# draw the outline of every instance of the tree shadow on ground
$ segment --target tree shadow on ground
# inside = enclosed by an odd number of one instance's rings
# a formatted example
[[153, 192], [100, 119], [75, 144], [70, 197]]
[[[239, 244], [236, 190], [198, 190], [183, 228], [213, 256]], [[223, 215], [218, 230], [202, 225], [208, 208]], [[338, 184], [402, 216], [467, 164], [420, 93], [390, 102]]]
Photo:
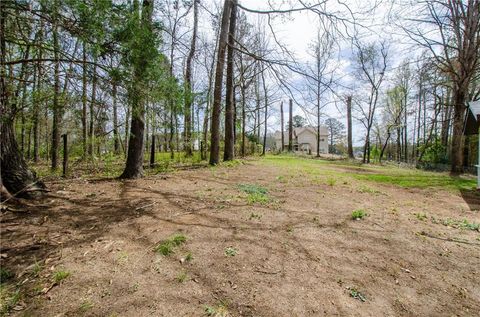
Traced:
[[471, 211], [476, 211], [480, 210], [480, 191], [476, 189], [471, 190], [463, 189], [461, 191], [460, 189], [461, 196], [468, 205]]

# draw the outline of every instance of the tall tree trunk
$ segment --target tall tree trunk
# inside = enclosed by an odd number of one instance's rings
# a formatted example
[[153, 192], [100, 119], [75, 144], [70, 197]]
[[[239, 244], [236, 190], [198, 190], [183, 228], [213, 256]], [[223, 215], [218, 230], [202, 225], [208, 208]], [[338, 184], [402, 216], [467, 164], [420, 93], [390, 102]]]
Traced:
[[212, 112], [211, 129], [211, 138], [210, 159], [209, 161], [210, 165], [215, 165], [219, 163], [220, 145], [220, 125], [221, 105], [222, 89], [223, 75], [225, 60], [225, 55], [227, 40], [230, 13], [233, 2], [233, 0], [225, 0], [223, 9], [220, 33], [218, 43], [218, 49], [214, 90], [214, 96]]
[[114, 145], [114, 152], [117, 156], [120, 152], [119, 132], [118, 130], [118, 122], [117, 95], [117, 84], [115, 81], [112, 83], [112, 87], [113, 117], [113, 125]]
[[83, 153], [84, 159], [87, 158], [88, 153], [87, 142], [87, 60], [86, 42], [84, 40], [83, 45], [83, 61], [82, 68], [83, 66], [82, 79], [82, 114], [81, 118], [82, 124], [82, 137]]
[[4, 187], [13, 195], [18, 197], [33, 198], [41, 195], [41, 190], [45, 188], [44, 184], [38, 180], [35, 174], [29, 170], [23, 156], [20, 152], [14, 134], [14, 121], [16, 113], [16, 105], [11, 103], [10, 90], [9, 83], [7, 83], [7, 72], [5, 64], [5, 57], [7, 56], [5, 34], [5, 26], [7, 15], [4, 4], [0, 5], [0, 115], [1, 119], [0, 124], [0, 187]]
[[268, 93], [265, 80], [264, 71], [262, 71], [261, 76], [262, 76], [262, 80], [264, 93], [264, 101], [265, 105], [264, 120], [264, 127], [263, 144], [262, 155], [264, 156], [266, 153], [266, 147], [267, 133], [267, 129], [268, 109]]
[[194, 0], [193, 3], [193, 31], [191, 45], [189, 54], [186, 61], [185, 80], [185, 123], [184, 127], [185, 133], [184, 132], [185, 155], [189, 157], [192, 156], [192, 144], [191, 140], [192, 134], [192, 106], [193, 102], [192, 81], [192, 62], [195, 54], [198, 23], [198, 0]]
[[53, 117], [52, 134], [51, 163], [51, 168], [54, 170], [58, 168], [58, 158], [60, 138], [60, 126], [61, 122], [62, 110], [59, 103], [60, 85], [60, 78], [59, 69], [60, 65], [59, 56], [58, 28], [58, 16], [59, 4], [57, 0], [54, 3], [53, 35], [54, 63], [54, 84], [53, 107]]
[[285, 145], [284, 134], [284, 117], [283, 104], [283, 100], [280, 105], [281, 119], [281, 152], [285, 151], [284, 150]]
[[234, 63], [233, 59], [234, 57], [235, 34], [236, 22], [236, 0], [232, 0], [232, 6], [230, 14], [227, 59], [226, 82], [226, 92], [225, 115], [225, 136], [224, 161], [229, 161], [234, 159], [234, 141], [235, 135], [234, 131], [235, 127], [234, 116], [234, 67], [233, 69]]
[[[126, 178], [130, 179], [143, 177], [144, 138], [145, 100], [142, 93], [145, 88], [145, 75], [149, 61], [145, 55], [143, 47], [135, 47], [140, 55], [133, 65], [133, 81], [131, 99], [132, 108], [131, 113], [132, 117], [131, 122], [130, 140], [129, 142], [127, 159], [125, 168], [120, 178]], [[141, 20], [139, 23], [144, 26], [143, 31], [147, 30], [152, 33], [152, 20], [153, 4], [152, 0], [143, 0]]]
[[93, 152], [95, 141], [95, 134], [94, 130], [95, 118], [95, 114], [96, 92], [97, 81], [96, 66], [96, 62], [97, 60], [95, 55], [94, 58], [93, 74], [92, 85], [92, 100], [91, 100], [89, 109], [90, 117], [88, 139], [89, 137], [88, 148], [88, 153], [91, 158], [93, 158]]
[[348, 153], [348, 157], [352, 159], [354, 158], [353, 150], [352, 137], [352, 97], [348, 95], [347, 100], [347, 141]]
[[241, 156], [244, 157], [246, 153], [246, 91], [245, 86], [243, 83], [241, 87], [242, 109], [242, 135], [241, 152]]
[[293, 102], [291, 98], [289, 101], [289, 136], [288, 151], [291, 152], [293, 151]]
[[466, 89], [462, 87], [457, 88], [459, 89], [454, 89], [453, 94], [453, 105], [454, 109], [453, 120], [453, 131], [451, 153], [451, 174], [458, 174], [463, 172], [463, 149], [464, 143], [463, 130], [466, 107], [465, 108], [466, 94]]

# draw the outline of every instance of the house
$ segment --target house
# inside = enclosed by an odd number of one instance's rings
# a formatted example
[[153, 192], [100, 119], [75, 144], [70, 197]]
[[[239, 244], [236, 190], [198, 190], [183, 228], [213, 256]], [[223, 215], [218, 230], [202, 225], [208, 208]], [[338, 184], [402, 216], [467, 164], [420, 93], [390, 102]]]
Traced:
[[[293, 129], [293, 133], [292, 137], [293, 141], [293, 151], [299, 151], [311, 154], [315, 154], [317, 151], [317, 127], [307, 126], [305, 127], [298, 127]], [[320, 126], [320, 153], [328, 153], [328, 129], [324, 126]], [[281, 149], [281, 132], [276, 130], [275, 135], [275, 144], [277, 149]], [[284, 132], [284, 150], [288, 150], [288, 130]]]

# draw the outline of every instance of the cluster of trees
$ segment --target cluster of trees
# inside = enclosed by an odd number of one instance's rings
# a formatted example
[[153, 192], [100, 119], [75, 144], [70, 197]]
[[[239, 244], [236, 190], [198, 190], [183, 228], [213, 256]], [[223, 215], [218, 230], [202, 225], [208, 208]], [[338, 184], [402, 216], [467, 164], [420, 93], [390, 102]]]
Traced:
[[[236, 155], [247, 156], [252, 141], [262, 143], [265, 154], [267, 133], [272, 116], [281, 106], [281, 95], [294, 99], [299, 86], [288, 84], [292, 74], [305, 80], [307, 111], [318, 128], [323, 121], [329, 126], [332, 146], [344, 138], [342, 122], [324, 119], [323, 112], [329, 98], [352, 105], [353, 115], [365, 128], [363, 160], [370, 163], [371, 156], [415, 163], [431, 157], [432, 148], [444, 150], [443, 157], [452, 163], [452, 172], [461, 172], [463, 164], [463, 127], [467, 101], [479, 99], [479, 0], [453, 1], [423, 1], [415, 12], [423, 16], [410, 20], [413, 25], [399, 25], [408, 37], [427, 51], [416, 60], [407, 60], [393, 70], [389, 67], [392, 54], [386, 41], [361, 39], [355, 31], [360, 27], [353, 12], [346, 4], [338, 5], [329, 1], [284, 3], [261, 10], [246, 9], [238, 0], [225, 0], [220, 3], [197, 0], [134, 0], [128, 1], [62, 0], [8, 0], [0, 2], [0, 47], [1, 179], [3, 186], [13, 194], [32, 196], [42, 191], [43, 185], [28, 167], [27, 162], [48, 161], [53, 171], [59, 167], [62, 134], [67, 139], [71, 154], [86, 162], [100, 159], [111, 153], [127, 157], [122, 178], [142, 177], [144, 159], [148, 150], [151, 165], [155, 165], [155, 151], [169, 152], [172, 159], [179, 151], [190, 157], [198, 150], [202, 159], [217, 165], [223, 150], [223, 160], [232, 160]], [[303, 64], [280, 41], [272, 25], [273, 19], [304, 11], [317, 15], [320, 22], [309, 50], [310, 62]], [[356, 77], [361, 86], [345, 90], [334, 67], [340, 41], [352, 42]], [[348, 155], [352, 156], [351, 116], [345, 113], [348, 129]]]
[[378, 160], [387, 159], [416, 164], [427, 162], [432, 163], [450, 163], [452, 173], [460, 173], [468, 162], [470, 144], [465, 144], [464, 132], [468, 102], [480, 99], [480, 2], [476, 0], [466, 1], [423, 1], [414, 5], [414, 9], [409, 8], [408, 14], [404, 9], [397, 14], [412, 17], [398, 26], [417, 47], [423, 50], [423, 54], [415, 58], [403, 60], [397, 67], [389, 67], [399, 53], [392, 51], [389, 44], [384, 41], [363, 42], [355, 36], [353, 40], [356, 70], [356, 79], [363, 84], [362, 89], [365, 93], [358, 93], [353, 96], [355, 115], [365, 128], [363, 162], [370, 162], [372, 156]]

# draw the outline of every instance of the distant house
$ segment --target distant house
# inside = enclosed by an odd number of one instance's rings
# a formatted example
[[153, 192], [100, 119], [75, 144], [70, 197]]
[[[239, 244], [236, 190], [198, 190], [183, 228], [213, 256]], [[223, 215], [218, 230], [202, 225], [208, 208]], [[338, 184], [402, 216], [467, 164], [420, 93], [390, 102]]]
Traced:
[[[306, 127], [302, 127], [294, 128], [292, 137], [293, 141], [293, 150], [302, 152], [307, 153], [315, 154], [317, 151], [317, 127], [308, 126]], [[320, 126], [320, 153], [328, 153], [328, 129], [324, 126]], [[276, 148], [281, 149], [281, 131], [276, 131], [274, 136], [275, 140]], [[288, 131], [285, 131], [284, 134], [284, 150], [288, 150]]]

